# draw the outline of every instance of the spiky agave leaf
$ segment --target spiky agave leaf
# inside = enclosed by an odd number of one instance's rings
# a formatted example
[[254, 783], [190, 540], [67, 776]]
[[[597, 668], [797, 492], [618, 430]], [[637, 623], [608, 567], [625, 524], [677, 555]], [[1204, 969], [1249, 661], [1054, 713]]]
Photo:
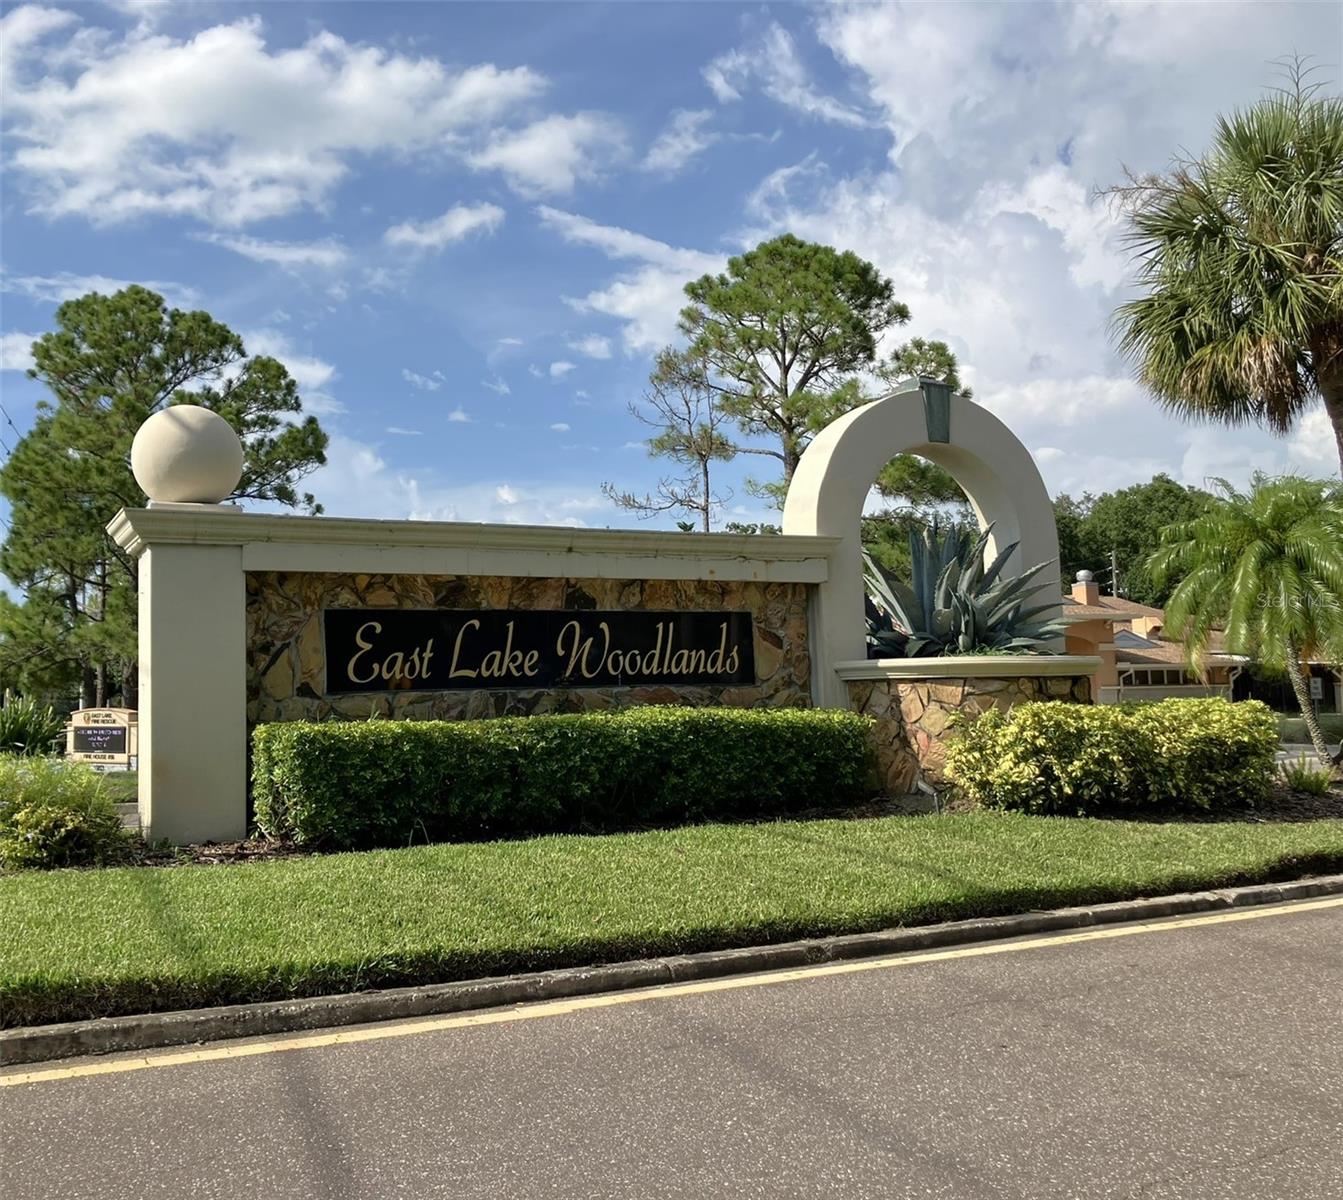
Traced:
[[1001, 577], [1006, 563], [1019, 546], [1015, 542], [999, 551], [986, 567], [985, 556], [993, 531], [992, 524], [976, 537], [954, 525], [944, 529], [936, 525], [910, 534], [911, 584], [907, 586], [887, 576], [875, 562], [865, 556], [869, 597], [876, 615], [869, 611], [869, 645], [883, 653], [902, 653], [907, 658], [991, 649], [1042, 650], [1044, 642], [1061, 634], [1061, 625], [1032, 623], [1035, 618], [1058, 607], [1055, 603], [1028, 604], [1046, 585], [1035, 579], [1048, 563], [1039, 563], [1016, 576]]

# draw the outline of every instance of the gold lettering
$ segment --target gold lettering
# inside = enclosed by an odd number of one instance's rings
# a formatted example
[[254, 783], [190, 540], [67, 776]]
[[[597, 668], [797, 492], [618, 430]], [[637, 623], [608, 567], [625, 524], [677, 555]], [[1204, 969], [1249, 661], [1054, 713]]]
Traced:
[[640, 668], [644, 675], [655, 674], [658, 670], [658, 665], [664, 633], [664, 622], [658, 622], [655, 642], [652, 648], [642, 656]]
[[356, 631], [355, 640], [360, 649], [349, 661], [347, 665], [347, 676], [351, 682], [359, 684], [368, 683], [378, 677], [378, 668], [376, 664], [372, 665], [370, 674], [365, 678], [359, 678], [355, 673], [355, 665], [358, 659], [366, 652], [372, 649], [372, 643], [364, 640], [364, 631], [371, 629], [375, 635], [381, 632], [382, 626], [377, 622], [367, 622]]
[[515, 622], [510, 620], [506, 627], [506, 640], [503, 648], [489, 652], [482, 661], [481, 670], [482, 677], [515, 676], [522, 672], [523, 656], [522, 651], [513, 649], [514, 628]]
[[676, 652], [671, 658], [669, 669], [669, 673], [683, 675], [688, 673], [689, 653], [684, 648]]
[[702, 674], [706, 672], [706, 652], [701, 649], [691, 652], [687, 674]]
[[535, 650], [528, 652], [523, 662], [522, 668], [523, 674], [529, 677], [535, 676], [538, 672], [537, 664], [539, 660], [539, 652]]
[[458, 666], [463, 638], [468, 629], [473, 627], [479, 629], [481, 622], [477, 619], [471, 619], [463, 624], [456, 637], [450, 667], [449, 678], [473, 678], [477, 677], [477, 671]]
[[730, 674], [735, 674], [738, 668], [739, 662], [739, 652], [738, 648], [734, 646], [729, 655], [724, 670]]
[[727, 641], [727, 623], [723, 622], [720, 626], [720, 643], [719, 648], [710, 654], [706, 668], [708, 672], [715, 674], [722, 673], [724, 659], [726, 655]]
[[610, 627], [604, 622], [599, 623], [599, 628], [604, 636], [605, 646], [599, 657], [595, 669], [589, 669], [589, 657], [593, 651], [594, 635], [583, 639], [580, 623], [576, 620], [572, 620], [563, 626], [557, 639], [557, 652], [562, 655], [566, 654], [565, 643], [565, 635], [572, 629], [572, 643], [568, 650], [569, 662], [564, 674], [565, 678], [572, 678], [576, 667], [580, 670], [585, 678], [592, 678], [600, 673], [602, 665], [609, 651], [610, 641]]
[[383, 679], [389, 681], [398, 678], [402, 675], [404, 656], [401, 651], [394, 651], [383, 663], [381, 669], [381, 675]]

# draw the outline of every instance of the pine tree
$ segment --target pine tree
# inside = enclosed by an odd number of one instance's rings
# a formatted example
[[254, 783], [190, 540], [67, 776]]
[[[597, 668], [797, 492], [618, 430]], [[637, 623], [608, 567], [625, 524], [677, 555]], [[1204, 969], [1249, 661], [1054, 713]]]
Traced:
[[78, 690], [83, 705], [103, 705], [117, 692], [128, 707], [135, 704], [136, 564], [105, 534], [105, 525], [121, 507], [140, 507], [146, 502], [129, 469], [132, 437], [150, 415], [169, 404], [191, 402], [216, 410], [241, 435], [245, 449], [244, 473], [234, 496], [321, 511], [311, 495], [297, 491], [297, 483], [324, 463], [327, 438], [314, 417], [302, 417], [298, 387], [278, 360], [247, 356], [241, 338], [204, 312], [168, 309], [160, 295], [134, 285], [109, 297], [95, 293], [62, 304], [56, 314], [57, 328], [34, 342], [31, 376], [48, 386], [52, 398], [40, 403], [36, 421], [0, 471], [0, 491], [11, 503], [11, 525], [0, 551], [0, 569], [26, 592], [24, 604], [0, 607], [0, 675]]

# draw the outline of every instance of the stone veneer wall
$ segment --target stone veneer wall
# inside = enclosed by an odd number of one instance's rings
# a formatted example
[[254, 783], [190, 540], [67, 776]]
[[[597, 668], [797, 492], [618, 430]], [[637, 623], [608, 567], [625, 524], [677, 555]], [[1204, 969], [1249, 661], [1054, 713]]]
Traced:
[[[462, 719], [535, 713], [584, 711], [653, 703], [747, 707], [797, 707], [811, 704], [806, 584], [796, 583], [585, 579], [251, 572], [247, 576], [247, 723], [346, 717], [360, 720], [374, 713], [402, 719]], [[754, 686], [714, 687], [635, 686], [631, 687], [430, 692], [399, 691], [375, 695], [323, 695], [324, 657], [320, 615], [324, 607], [460, 609], [742, 611], [752, 614], [757, 682]]]
[[886, 793], [895, 797], [912, 793], [920, 782], [937, 787], [944, 783], [945, 748], [950, 715], [959, 712], [971, 717], [993, 707], [1005, 709], [1020, 702], [1053, 699], [1090, 703], [1090, 676], [1049, 677], [900, 679], [853, 680], [847, 682], [852, 709], [875, 718], [874, 738], [879, 782]]

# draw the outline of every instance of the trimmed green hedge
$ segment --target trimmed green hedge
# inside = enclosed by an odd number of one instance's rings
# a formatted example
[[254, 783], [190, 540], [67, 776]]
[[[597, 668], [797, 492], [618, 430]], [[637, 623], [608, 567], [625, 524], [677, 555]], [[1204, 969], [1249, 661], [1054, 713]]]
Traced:
[[812, 806], [839, 807], [869, 794], [869, 719], [844, 711], [647, 707], [613, 712], [456, 722], [285, 723], [259, 726], [254, 733], [253, 791], [257, 824], [269, 835], [342, 848], [579, 830], [600, 830], [781, 814]]
[[1037, 813], [1079, 815], [1196, 810], [1253, 805], [1267, 797], [1274, 775], [1278, 735], [1276, 715], [1263, 704], [1251, 701], [1234, 703], [1221, 699], [1173, 699], [1151, 704], [1116, 706], [1045, 703], [1024, 703], [1005, 713], [993, 709], [970, 722], [948, 747], [946, 775], [966, 797], [985, 807]]

